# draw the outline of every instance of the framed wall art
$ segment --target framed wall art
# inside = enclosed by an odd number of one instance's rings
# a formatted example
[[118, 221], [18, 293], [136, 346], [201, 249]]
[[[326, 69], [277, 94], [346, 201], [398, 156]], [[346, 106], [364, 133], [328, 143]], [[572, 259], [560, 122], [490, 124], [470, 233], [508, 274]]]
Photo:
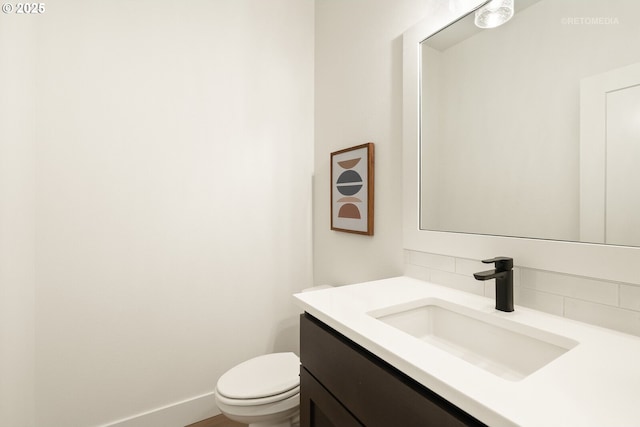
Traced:
[[374, 143], [367, 143], [331, 153], [331, 230], [368, 235], [373, 235], [374, 231]]

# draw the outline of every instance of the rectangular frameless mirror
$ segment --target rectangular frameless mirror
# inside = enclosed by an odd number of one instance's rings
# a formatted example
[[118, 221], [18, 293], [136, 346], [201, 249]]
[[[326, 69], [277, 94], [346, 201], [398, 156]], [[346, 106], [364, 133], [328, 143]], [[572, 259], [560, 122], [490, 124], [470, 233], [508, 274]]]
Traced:
[[473, 13], [425, 40], [421, 45], [420, 132], [420, 229], [427, 230], [633, 246], [640, 246], [640, 54], [640, 1], [618, 0], [515, 0], [515, 17], [496, 29], [480, 30], [473, 25]]

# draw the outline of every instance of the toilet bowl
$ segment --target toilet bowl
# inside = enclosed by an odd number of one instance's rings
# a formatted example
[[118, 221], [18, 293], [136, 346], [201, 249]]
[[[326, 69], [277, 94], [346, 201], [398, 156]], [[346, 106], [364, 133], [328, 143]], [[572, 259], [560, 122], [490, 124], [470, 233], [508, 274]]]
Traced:
[[247, 424], [251, 427], [290, 427], [297, 426], [299, 421], [299, 378], [300, 360], [293, 352], [276, 353], [259, 356], [244, 362], [231, 369], [221, 376], [217, 383], [215, 393], [216, 404], [222, 413], [228, 418], [235, 421]]
[[[299, 375], [300, 369], [300, 360], [293, 352], [267, 354], [256, 357], [240, 364], [231, 369], [221, 376], [217, 383], [215, 391], [215, 401], [221, 412], [228, 418], [235, 421], [247, 424], [251, 427], [299, 427], [300, 385]], [[301, 290], [304, 292], [317, 291], [333, 287], [329, 285], [320, 285]]]

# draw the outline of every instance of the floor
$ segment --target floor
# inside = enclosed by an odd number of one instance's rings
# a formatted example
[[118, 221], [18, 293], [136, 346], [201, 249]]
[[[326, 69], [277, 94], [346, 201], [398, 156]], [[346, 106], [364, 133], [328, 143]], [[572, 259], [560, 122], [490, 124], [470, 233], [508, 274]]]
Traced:
[[185, 427], [245, 427], [248, 425], [232, 421], [228, 419], [222, 415], [219, 415], [214, 417], [197, 422]]

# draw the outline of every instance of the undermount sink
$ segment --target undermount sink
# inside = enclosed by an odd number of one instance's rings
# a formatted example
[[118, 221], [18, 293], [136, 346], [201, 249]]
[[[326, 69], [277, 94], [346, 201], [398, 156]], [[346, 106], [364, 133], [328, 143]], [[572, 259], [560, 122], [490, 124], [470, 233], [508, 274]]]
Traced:
[[439, 348], [476, 366], [505, 379], [516, 381], [521, 380], [554, 360], [577, 345], [577, 341], [507, 319], [494, 313], [486, 313], [436, 298], [429, 298], [409, 303], [376, 310], [367, 314], [414, 337]]

